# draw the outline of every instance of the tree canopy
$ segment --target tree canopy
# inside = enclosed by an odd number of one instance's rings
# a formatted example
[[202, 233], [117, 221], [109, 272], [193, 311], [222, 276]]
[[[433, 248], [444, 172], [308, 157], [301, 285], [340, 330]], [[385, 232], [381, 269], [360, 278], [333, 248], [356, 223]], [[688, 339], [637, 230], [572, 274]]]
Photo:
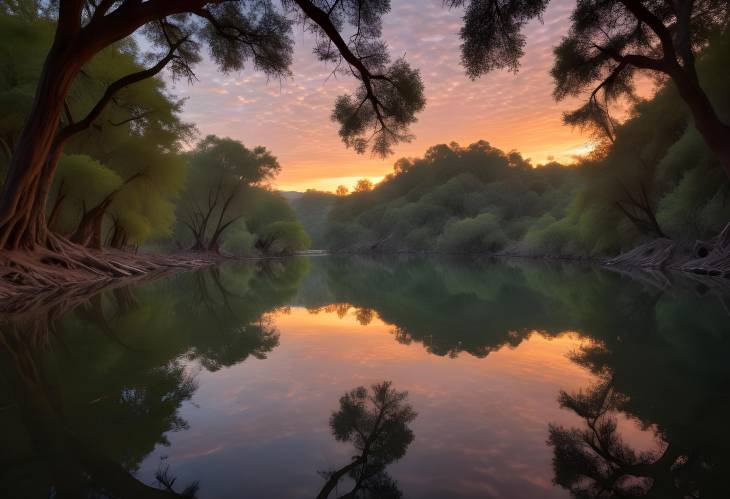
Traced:
[[[141, 244], [151, 239], [169, 236], [174, 222], [174, 201], [183, 185], [185, 174], [184, 162], [179, 154], [182, 145], [192, 137], [195, 128], [180, 119], [182, 103], [169, 95], [163, 80], [148, 79], [120, 91], [99, 116], [97, 122], [74, 137], [59, 160], [59, 172], [52, 187], [47, 221], [51, 230], [71, 236], [76, 234], [79, 242], [88, 245], [93, 237], [96, 247], [104, 243], [118, 247]], [[1, 15], [0, 22], [3, 26], [0, 43], [4, 47], [16, 46], [18, 50], [1, 50], [0, 55], [4, 79], [0, 87], [0, 99], [7, 104], [8, 113], [0, 125], [4, 153], [0, 153], [0, 170], [4, 172], [31, 107], [44, 55], [52, 41], [53, 23], [45, 18], [26, 19], [21, 16]], [[65, 123], [87, 113], [105, 91], [109, 82], [141, 68], [139, 47], [132, 42], [124, 42], [105, 49], [85, 70], [85, 77], [77, 80], [71, 89], [65, 105]]]
[[192, 235], [192, 249], [218, 252], [221, 246], [227, 244], [226, 236], [232, 232], [232, 239], [227, 245], [237, 253], [250, 251], [255, 247], [264, 252], [289, 253], [308, 247], [309, 239], [296, 218], [291, 208], [276, 194], [267, 190], [267, 184], [281, 169], [279, 162], [266, 148], [259, 146], [249, 149], [236, 140], [209, 135], [200, 141], [194, 149], [186, 155], [188, 164], [188, 180], [178, 208], [178, 218]]
[[[613, 137], [615, 123], [610, 114], [610, 105], [623, 98], [634, 99], [636, 72], [647, 71], [656, 76], [669, 79], [675, 84], [682, 99], [691, 111], [698, 130], [710, 148], [719, 157], [721, 164], [730, 176], [730, 128], [706, 93], [696, 70], [696, 57], [718, 33], [726, 28], [730, 13], [726, 2], [719, 0], [653, 2], [638, 0], [590, 0], [577, 2], [570, 19], [569, 31], [555, 50], [555, 62], [551, 73], [555, 82], [554, 96], [558, 100], [587, 94], [586, 103], [577, 110], [565, 114], [564, 121], [571, 125], [590, 128], [604, 136]], [[524, 30], [529, 21], [540, 19], [550, 0], [448, 0], [448, 5], [455, 7], [465, 6], [464, 24], [461, 30], [462, 46], [462, 61], [470, 78], [476, 78], [492, 70], [506, 68], [517, 72], [526, 41]]]
[[[292, 28], [297, 23], [314, 33], [318, 41], [315, 52], [322, 61], [334, 64], [334, 70], [352, 74], [358, 83], [355, 91], [336, 100], [332, 118], [340, 124], [340, 134], [346, 145], [361, 153], [369, 150], [378, 155], [390, 154], [393, 145], [411, 138], [408, 129], [425, 103], [420, 75], [401, 58], [391, 62], [386, 45], [381, 39], [382, 18], [390, 9], [390, 1], [330, 0], [288, 0], [278, 3], [268, 0], [242, 0], [223, 2], [204, 0], [130, 2], [113, 0], [96, 3], [83, 0], [61, 0], [57, 3], [27, 2], [3, 2], [3, 12], [30, 19], [47, 18], [55, 22], [55, 33], [43, 64], [26, 121], [13, 149], [0, 198], [0, 248], [8, 249], [41, 247], [55, 252], [67, 243], [48, 231], [45, 215], [49, 187], [55, 177], [60, 157], [69, 140], [98, 122], [101, 114], [123, 89], [152, 77], [168, 67], [172, 79], [195, 79], [194, 67], [205, 47], [222, 72], [238, 71], [249, 65], [272, 78], [289, 77], [293, 54]], [[82, 117], [69, 115], [67, 100], [76, 81], [101, 53], [116, 44], [125, 43], [133, 36], [145, 37], [143, 60], [155, 62], [143, 69], [128, 73], [110, 82], [103, 93]], [[77, 267], [78, 263], [69, 257], [66, 265]], [[342, 33], [352, 29], [350, 37]]]

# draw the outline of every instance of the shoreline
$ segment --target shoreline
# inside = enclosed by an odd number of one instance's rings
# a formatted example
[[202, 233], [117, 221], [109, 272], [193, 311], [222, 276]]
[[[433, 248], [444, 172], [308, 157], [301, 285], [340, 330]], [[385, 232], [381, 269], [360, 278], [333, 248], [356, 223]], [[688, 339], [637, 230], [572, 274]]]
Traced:
[[[172, 253], [132, 253], [104, 250], [91, 253], [103, 261], [106, 257], [127, 263], [129, 269], [135, 270], [124, 275], [117, 275], [89, 272], [55, 270], [49, 273], [49, 277], [64, 276], [50, 285], [17, 284], [6, 278], [0, 281], [0, 314], [14, 314], [53, 303], [83, 299], [108, 289], [217, 265], [228, 262], [240, 262], [264, 260], [278, 260], [292, 257], [341, 256], [404, 256], [474, 257], [539, 261], [558, 261], [591, 264], [644, 281], [654, 286], [665, 289], [675, 284], [671, 276], [682, 275], [700, 283], [717, 283], [724, 287], [730, 287], [730, 269], [706, 269], [689, 264], [697, 261], [671, 262], [665, 261], [663, 265], [657, 265], [654, 259], [651, 264], [631, 256], [646, 253], [645, 245], [617, 257], [603, 258], [562, 255], [549, 255], [506, 253], [475, 253], [409, 252], [345, 251], [311, 250], [297, 252], [290, 255], [266, 256], [233, 256], [210, 253], [184, 252]], [[10, 272], [8, 263], [12, 255], [0, 255], [0, 275], [7, 276]]]
[[390, 252], [368, 251], [331, 251], [323, 250], [316, 255], [348, 255], [381, 256], [396, 255], [459, 257], [475, 257], [505, 259], [519, 259], [539, 261], [560, 261], [591, 264], [600, 266], [603, 268], [624, 271], [638, 271], [658, 273], [677, 273], [701, 278], [720, 279], [730, 281], [730, 268], [725, 268], [730, 262], [723, 261], [723, 267], [701, 267], [702, 259], [688, 258], [663, 264], [658, 264], [653, 261], [649, 263], [645, 262], [640, 259], [630, 257], [632, 253], [641, 253], [646, 251], [642, 245], [629, 252], [613, 257], [597, 257], [566, 255], [476, 252], [477, 253], [451, 253], [435, 251], [396, 251]]
[[[217, 265], [227, 262], [267, 260], [279, 259], [287, 256], [258, 256], [244, 257], [230, 256], [212, 253], [185, 252], [167, 253], [131, 253], [119, 251], [101, 250], [88, 253], [103, 262], [109, 259], [118, 264], [122, 262], [128, 271], [121, 275], [95, 271], [91, 269], [60, 269], [47, 265], [38, 264], [34, 269], [44, 276], [47, 284], [41, 285], [25, 282], [13, 282], [12, 275], [18, 253], [0, 253], [0, 274], [3, 278], [0, 282], [0, 314], [16, 314], [37, 307], [41, 307], [69, 300], [73, 301], [76, 297], [92, 296], [102, 291], [126, 285]], [[38, 259], [31, 254], [22, 254], [25, 262], [37, 263]]]

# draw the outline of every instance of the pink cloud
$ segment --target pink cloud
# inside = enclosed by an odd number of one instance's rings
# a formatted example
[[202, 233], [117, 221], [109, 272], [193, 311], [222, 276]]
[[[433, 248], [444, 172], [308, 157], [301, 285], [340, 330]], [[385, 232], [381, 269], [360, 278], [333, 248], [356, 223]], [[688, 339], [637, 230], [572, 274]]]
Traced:
[[[533, 22], [527, 28], [528, 42], [521, 70], [517, 75], [507, 72], [495, 72], [475, 81], [469, 81], [459, 63], [461, 11], [445, 9], [441, 0], [394, 0], [392, 12], [385, 19], [384, 34], [394, 58], [403, 55], [421, 71], [426, 87], [427, 106], [412, 130], [416, 137], [412, 143], [399, 145], [392, 158], [382, 161], [347, 150], [338, 138], [336, 125], [329, 118], [336, 95], [352, 91], [355, 82], [349, 77], [331, 77], [331, 67], [318, 61], [312, 53], [313, 39], [297, 27], [293, 78], [273, 81], [248, 69], [239, 74], [221, 75], [209, 61], [202, 63], [197, 72], [202, 83], [194, 86], [179, 83], [174, 90], [180, 96], [189, 97], [185, 109], [185, 118], [196, 123], [203, 134], [213, 133], [238, 139], [248, 145], [263, 145], [271, 149], [283, 165], [283, 170], [276, 183], [283, 188], [330, 187], [334, 178], [381, 177], [391, 171], [393, 162], [400, 156], [419, 156], [431, 145], [456, 141], [465, 145], [482, 138], [505, 150], [517, 149], [536, 162], [545, 161], [549, 155], [567, 162], [574, 150], [585, 148], [588, 138], [561, 125], [562, 112], [575, 106], [575, 102], [554, 103], [552, 96], [552, 82], [549, 73], [553, 58], [552, 49], [564, 34], [574, 1], [553, 0], [542, 22]], [[227, 90], [236, 87], [237, 105], [231, 105]]]

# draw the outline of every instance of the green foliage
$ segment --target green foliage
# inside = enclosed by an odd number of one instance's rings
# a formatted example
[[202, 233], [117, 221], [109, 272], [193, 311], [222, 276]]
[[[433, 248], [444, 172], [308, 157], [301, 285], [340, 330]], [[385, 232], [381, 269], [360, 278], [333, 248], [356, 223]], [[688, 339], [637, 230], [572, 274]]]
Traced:
[[[184, 183], [185, 165], [179, 153], [182, 143], [192, 136], [194, 128], [180, 120], [181, 103], [170, 96], [162, 79], [148, 79], [123, 89], [101, 115], [94, 125], [74, 138], [66, 147], [66, 155], [61, 157], [49, 205], [53, 207], [57, 199], [64, 198], [59, 207], [58, 226], [52, 228], [68, 234], [73, 231], [84, 213], [112, 193], [114, 198], [106, 213], [105, 229], [110, 231], [113, 220], [126, 234], [128, 244], [140, 244], [150, 239], [170, 236], [174, 220], [174, 202]], [[44, 59], [53, 37], [54, 24], [51, 19], [34, 15], [0, 15], [0, 64], [3, 68], [0, 78], [0, 104], [5, 111], [0, 121], [0, 172], [2, 172], [29, 112]], [[104, 50], [84, 68], [85, 77], [76, 80], [69, 93], [64, 123], [82, 118], [91, 110], [111, 82], [125, 75], [142, 69], [141, 52], [132, 41], [123, 41]], [[123, 184], [135, 175], [135, 181]]]
[[[261, 211], [270, 208], [268, 215], [277, 221], [282, 214], [271, 194], [258, 186], [273, 178], [280, 169], [278, 161], [266, 148], [259, 146], [250, 150], [237, 140], [209, 135], [199, 143], [193, 151], [188, 154], [188, 182], [178, 207], [178, 215], [182, 226], [177, 229], [177, 240], [184, 241], [195, 249], [217, 251], [221, 245], [226, 245], [226, 238], [232, 226], [245, 219], [247, 227], [240, 230], [256, 232], [260, 227]], [[246, 239], [245, 233], [239, 233], [237, 243], [231, 243], [237, 252], [246, 252], [242, 245]], [[286, 205], [283, 216], [288, 217], [290, 210]], [[256, 201], [262, 202], [259, 207]]]
[[69, 233], [74, 230], [79, 218], [79, 213], [83, 211], [84, 207], [92, 207], [99, 203], [106, 194], [120, 187], [123, 181], [119, 174], [115, 172], [90, 156], [81, 154], [67, 154], [60, 159], [58, 167], [59, 189], [66, 196], [63, 202], [66, 209], [62, 210], [59, 215], [58, 224], [51, 228], [62, 233]]
[[0, 117], [0, 182], [3, 178], [16, 141], [31, 107], [35, 92], [35, 86], [42, 67], [44, 57], [52, 40], [53, 34], [52, 24], [36, 19], [30, 20], [22, 16], [0, 15], [0, 107], [3, 111]]
[[294, 220], [287, 221], [277, 221], [265, 226], [257, 235], [257, 245], [262, 248], [269, 254], [290, 254], [310, 247], [311, 240], [300, 223]]
[[472, 253], [486, 251], [494, 252], [502, 250], [508, 241], [505, 235], [500, 228], [497, 216], [491, 213], [482, 213], [476, 217], [457, 220], [446, 225], [443, 233], [438, 242], [438, 250], [448, 253]]
[[399, 251], [487, 252], [509, 250], [521, 239], [530, 223], [545, 212], [555, 212], [555, 217], [563, 215], [578, 184], [577, 170], [556, 165], [548, 165], [534, 168], [517, 153], [505, 153], [482, 140], [465, 148], [456, 144], [433, 146], [421, 159], [397, 161], [393, 173], [371, 191], [356, 192], [347, 197], [338, 197], [330, 214], [330, 226], [326, 236], [330, 248], [337, 250], [358, 251], [366, 250]]
[[[592, 155], [570, 168], [551, 163], [534, 168], [517, 153], [505, 153], [482, 141], [464, 148], [456, 144], [433, 146], [419, 159], [398, 159], [393, 172], [371, 191], [338, 197], [330, 213], [326, 235], [329, 248], [339, 251], [432, 251], [470, 253], [489, 252], [602, 257], [617, 254], [649, 238], [664, 237], [693, 240], [714, 237], [730, 219], [730, 184], [719, 164], [692, 123], [690, 115], [673, 86], [667, 84], [652, 99], [636, 103], [628, 120], [612, 129], [613, 142], [600, 143]], [[698, 60], [698, 72], [720, 115], [730, 116], [729, 89], [725, 69], [730, 62], [730, 35], [717, 36]]]
[[246, 256], [255, 255], [256, 251], [255, 252], [256, 235], [249, 232], [244, 220], [242, 220], [231, 226], [224, 239], [221, 246], [222, 250], [226, 253], [238, 256]]
[[326, 246], [325, 241], [325, 232], [327, 229], [327, 219], [332, 208], [336, 200], [336, 194], [309, 189], [298, 198], [290, 200], [291, 205], [301, 223], [312, 242], [312, 247], [317, 248], [323, 248]]

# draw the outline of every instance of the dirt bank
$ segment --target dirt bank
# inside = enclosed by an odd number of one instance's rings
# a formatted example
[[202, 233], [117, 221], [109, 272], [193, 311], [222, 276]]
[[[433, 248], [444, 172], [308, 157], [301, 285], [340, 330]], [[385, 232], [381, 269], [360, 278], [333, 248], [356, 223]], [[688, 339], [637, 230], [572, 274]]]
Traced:
[[143, 277], [204, 267], [224, 261], [225, 257], [211, 253], [184, 253], [168, 254], [134, 253], [112, 250], [85, 250], [82, 256], [75, 255], [74, 265], [64, 265], [64, 261], [46, 252], [8, 252], [0, 253], [0, 312], [10, 312], [24, 309], [41, 304], [47, 301], [54, 301], [66, 293], [83, 295], [98, 288], [103, 288], [119, 281], [134, 281]]

